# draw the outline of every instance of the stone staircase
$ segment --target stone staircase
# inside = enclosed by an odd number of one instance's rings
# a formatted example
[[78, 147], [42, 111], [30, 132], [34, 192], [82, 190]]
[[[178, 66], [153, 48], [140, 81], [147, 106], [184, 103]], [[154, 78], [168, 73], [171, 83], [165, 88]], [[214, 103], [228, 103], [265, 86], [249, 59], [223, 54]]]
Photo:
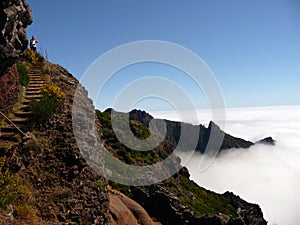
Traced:
[[13, 144], [21, 141], [24, 132], [27, 132], [26, 127], [29, 123], [32, 118], [33, 113], [29, 110], [28, 106], [31, 99], [36, 99], [38, 102], [42, 97], [40, 90], [41, 87], [46, 84], [45, 80], [41, 74], [42, 63], [38, 63], [32, 67], [32, 69], [28, 72], [30, 80], [29, 84], [25, 91], [25, 95], [23, 100], [20, 106], [13, 114], [12, 118], [9, 119], [17, 126], [15, 126], [7, 121], [7, 125], [3, 126], [0, 130], [0, 146], [10, 146]]

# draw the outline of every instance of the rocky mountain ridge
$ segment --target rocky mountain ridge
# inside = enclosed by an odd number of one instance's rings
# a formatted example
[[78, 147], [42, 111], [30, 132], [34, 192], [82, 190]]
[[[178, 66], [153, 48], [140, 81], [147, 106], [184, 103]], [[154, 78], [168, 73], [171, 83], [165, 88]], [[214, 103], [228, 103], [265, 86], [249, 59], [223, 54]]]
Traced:
[[[224, 138], [220, 147], [220, 151], [222, 151], [234, 148], [249, 148], [257, 143], [275, 145], [275, 140], [271, 137], [267, 137], [255, 143], [250, 141], [245, 140], [241, 138], [235, 137], [222, 131], [219, 126], [212, 121], [209, 124], [207, 128], [202, 125], [195, 125], [163, 119], [166, 125], [167, 132], [166, 133], [165, 140], [166, 140], [176, 146], [178, 145], [181, 136], [181, 130], [184, 129], [190, 133], [196, 133], [196, 130], [200, 130], [199, 131], [198, 141], [195, 148], [189, 146], [189, 143], [185, 143], [181, 146], [182, 150], [195, 150], [199, 152], [209, 154], [209, 149], [206, 149], [208, 141], [210, 137], [210, 133], [213, 131], [215, 135]], [[128, 113], [117, 112], [113, 111], [117, 114], [129, 114], [128, 117], [130, 120], [137, 121], [148, 127], [151, 120], [158, 121], [163, 120], [154, 118], [148, 113], [142, 110], [137, 110], [135, 109]], [[107, 113], [111, 113], [113, 109], [110, 108], [103, 111]]]
[[[182, 168], [168, 179], [153, 185], [139, 187], [122, 185], [109, 181], [104, 177], [107, 172], [104, 158], [98, 158], [98, 168], [97, 172], [88, 164], [78, 146], [79, 144], [74, 135], [72, 121], [72, 110], [75, 90], [81, 85], [68, 71], [61, 67], [44, 61], [40, 57], [37, 62], [21, 57], [18, 63], [24, 65], [30, 74], [31, 84], [39, 82], [55, 85], [65, 94], [61, 103], [48, 120], [38, 123], [30, 116], [17, 125], [24, 131], [21, 136], [15, 131], [16, 137], [9, 146], [0, 141], [0, 222], [5, 225], [31, 224], [36, 225], [74, 225], [97, 224], [130, 225], [134, 224], [153, 225], [211, 224], [232, 225], [236, 224], [247, 225], [263, 225], [267, 223], [264, 219], [260, 207], [246, 202], [231, 193], [221, 195], [202, 188], [189, 179], [189, 173], [187, 168]], [[16, 119], [15, 109], [19, 110], [23, 105], [30, 113], [31, 108], [25, 105], [21, 93], [28, 93], [32, 91], [19, 86], [19, 80], [16, 68], [13, 64], [23, 53], [28, 43], [25, 33], [26, 26], [32, 22], [31, 12], [25, 0], [3, 0], [0, 4], [1, 53], [0, 68], [4, 84], [8, 83], [10, 88], [6, 88], [7, 92], [1, 92], [1, 99], [10, 99], [1, 101], [1, 108], [12, 105], [16, 107], [7, 109], [7, 115]], [[169, 135], [170, 140], [165, 141], [151, 154], [135, 154], [129, 149], [124, 147], [114, 136], [107, 113], [96, 112], [97, 119], [82, 121], [92, 121], [83, 125], [88, 128], [96, 124], [96, 134], [101, 140], [120, 161], [141, 165], [147, 165], [165, 159], [172, 150], [177, 141], [178, 124], [170, 123], [169, 127], [173, 129], [176, 135]], [[81, 101], [75, 113], [85, 116], [93, 116], [95, 112], [93, 103], [88, 97], [88, 92], [81, 87]], [[146, 116], [142, 121], [132, 116], [131, 123], [136, 135], [145, 138], [149, 133]], [[83, 139], [79, 140], [89, 147], [94, 147], [89, 134], [82, 133]], [[171, 161], [174, 168], [180, 168], [180, 159], [176, 157]], [[3, 128], [7, 129], [7, 121], [1, 120], [0, 130], [3, 134]], [[13, 74], [5, 75], [11, 68], [15, 68]], [[22, 136], [29, 130], [30, 138]]]

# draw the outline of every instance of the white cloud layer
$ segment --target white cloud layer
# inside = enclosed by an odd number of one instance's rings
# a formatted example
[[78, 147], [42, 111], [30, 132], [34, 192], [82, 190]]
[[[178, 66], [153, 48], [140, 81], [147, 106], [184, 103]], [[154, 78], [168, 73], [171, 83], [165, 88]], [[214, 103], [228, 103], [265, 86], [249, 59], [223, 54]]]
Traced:
[[[299, 224], [300, 218], [300, 106], [281, 106], [278, 107], [236, 108], [226, 110], [226, 124], [225, 131], [230, 134], [239, 137], [255, 142], [267, 136], [271, 136], [277, 141], [276, 146], [257, 145], [247, 149], [232, 149], [220, 155], [212, 164], [208, 169], [203, 172], [199, 171], [201, 160], [210, 160], [200, 155], [194, 156], [187, 166], [190, 171], [192, 179], [205, 188], [221, 193], [227, 191], [231, 191], [248, 201], [259, 204], [263, 210], [264, 216], [269, 222], [270, 225], [294, 225]], [[198, 114], [200, 119], [199, 121], [206, 126], [211, 118], [209, 110], [199, 110]], [[171, 112], [152, 112], [151, 114], [156, 117], [179, 120], [175, 113]], [[186, 121], [188, 122], [197, 123], [197, 121]]]

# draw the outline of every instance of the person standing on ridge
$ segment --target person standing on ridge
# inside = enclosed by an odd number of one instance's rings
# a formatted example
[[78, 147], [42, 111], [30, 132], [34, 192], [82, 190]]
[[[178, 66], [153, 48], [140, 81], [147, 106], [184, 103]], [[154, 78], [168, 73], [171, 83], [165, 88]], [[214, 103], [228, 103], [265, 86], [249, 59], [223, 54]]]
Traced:
[[37, 49], [36, 43], [37, 45], [38, 41], [33, 35], [30, 41], [30, 49], [36, 53], [36, 47]]

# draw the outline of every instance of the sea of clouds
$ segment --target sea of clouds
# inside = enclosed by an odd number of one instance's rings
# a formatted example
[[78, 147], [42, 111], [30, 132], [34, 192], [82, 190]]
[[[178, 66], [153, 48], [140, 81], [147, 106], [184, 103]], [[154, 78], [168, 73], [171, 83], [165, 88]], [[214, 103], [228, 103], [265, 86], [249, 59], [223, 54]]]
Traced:
[[[278, 106], [273, 107], [233, 108], [226, 109], [226, 123], [224, 128], [226, 132], [234, 136], [255, 142], [265, 137], [272, 136], [276, 141], [276, 146], [271, 146], [260, 144], [247, 149], [232, 149], [225, 152], [220, 155], [213, 161], [208, 169], [201, 171], [201, 162], [211, 163], [211, 159], [203, 156], [199, 154], [195, 154], [186, 166], [190, 169], [191, 178], [200, 185], [208, 189], [221, 193], [227, 191], [231, 191], [250, 202], [259, 204], [262, 209], [264, 216], [270, 225], [295, 225], [300, 224], [300, 106]], [[197, 112], [199, 121], [184, 121], [196, 124], [200, 123], [207, 125], [211, 119], [211, 114], [209, 110], [200, 110]], [[180, 120], [176, 112], [150, 112], [155, 118], [164, 118], [172, 120]]]

